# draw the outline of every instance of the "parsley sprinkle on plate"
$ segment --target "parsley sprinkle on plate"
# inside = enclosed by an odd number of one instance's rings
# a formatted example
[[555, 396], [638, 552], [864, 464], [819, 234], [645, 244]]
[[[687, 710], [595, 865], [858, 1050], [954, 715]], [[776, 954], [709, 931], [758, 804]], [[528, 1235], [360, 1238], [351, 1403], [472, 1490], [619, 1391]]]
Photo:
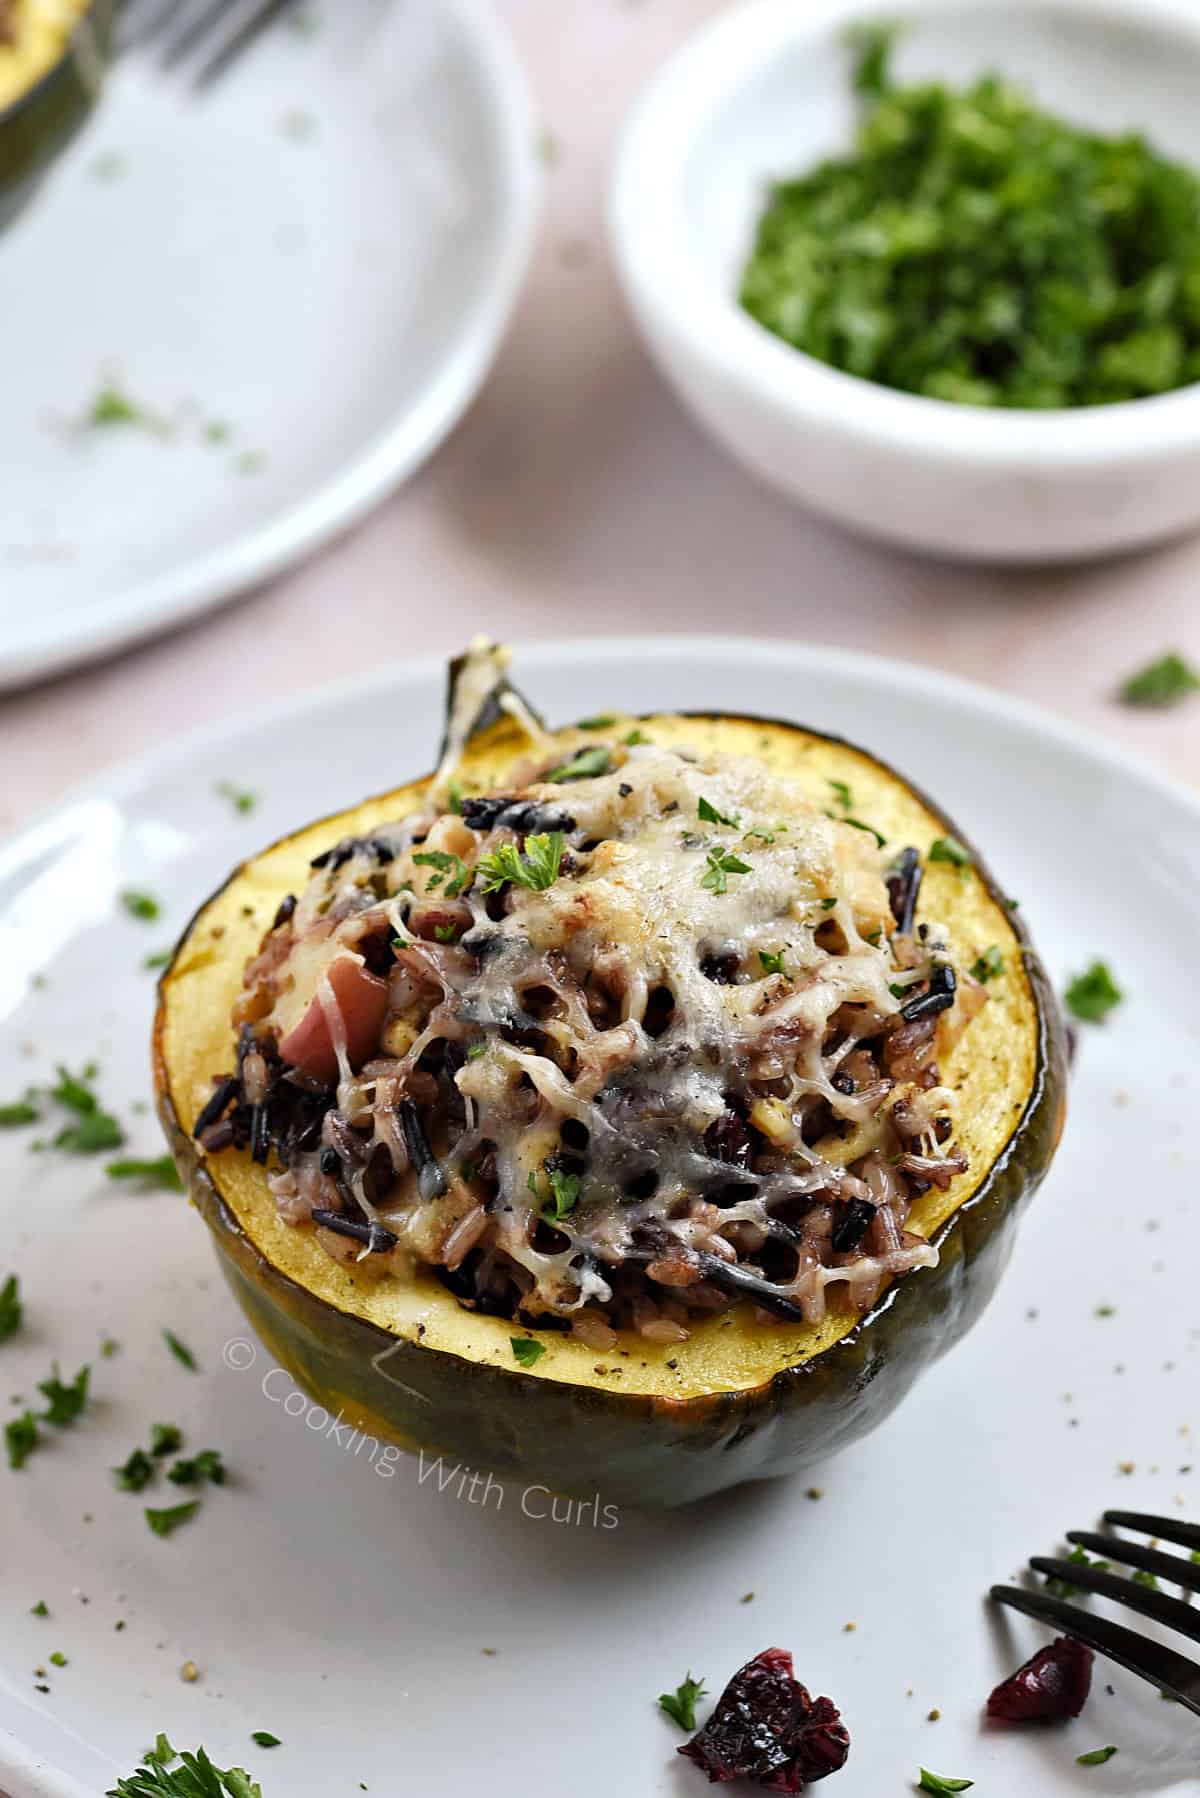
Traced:
[[154, 896], [144, 891], [133, 889], [124, 889], [120, 895], [121, 903], [130, 916], [140, 921], [156, 921], [161, 915], [161, 905]]
[[545, 1345], [530, 1338], [515, 1338], [510, 1338], [510, 1344], [514, 1357], [522, 1367], [531, 1367], [545, 1352]]
[[1118, 1753], [1118, 1749], [1114, 1746], [1105, 1746], [1076, 1756], [1076, 1764], [1083, 1766], [1090, 1766], [1101, 1765], [1105, 1763]]
[[168, 1153], [160, 1157], [150, 1159], [126, 1158], [110, 1162], [105, 1169], [109, 1179], [119, 1181], [137, 1181], [144, 1186], [176, 1192], [184, 1191], [183, 1183], [172, 1157]]
[[172, 1354], [188, 1371], [198, 1372], [198, 1364], [191, 1350], [170, 1330], [164, 1329], [162, 1333], [164, 1341]]
[[921, 1767], [918, 1785], [919, 1790], [936, 1794], [955, 1794], [971, 1789], [973, 1781], [940, 1776]]
[[1119, 697], [1128, 706], [1165, 709], [1176, 705], [1200, 688], [1200, 673], [1177, 652], [1169, 652], [1126, 679], [1119, 690]]
[[[165, 1736], [160, 1735], [154, 1749], [143, 1756], [143, 1762], [132, 1775], [121, 1779], [106, 1793], [106, 1798], [263, 1798], [261, 1785], [240, 1768], [218, 1769], [202, 1747], [194, 1752], [176, 1752]], [[176, 1759], [182, 1763], [176, 1770], [170, 1766]]]
[[169, 1536], [174, 1530], [191, 1519], [200, 1508], [200, 1500], [193, 1500], [173, 1507], [163, 1508], [146, 1508], [144, 1514], [151, 1531], [161, 1537]]
[[1066, 1005], [1076, 1018], [1088, 1023], [1103, 1023], [1125, 996], [1115, 982], [1106, 962], [1096, 960], [1082, 973], [1070, 981], [1064, 995]]
[[74, 1424], [87, 1406], [89, 1396], [90, 1366], [85, 1365], [79, 1369], [73, 1381], [64, 1384], [60, 1376], [58, 1362], [53, 1362], [51, 1376], [38, 1384], [38, 1389], [48, 1401], [48, 1408], [43, 1418], [58, 1427], [68, 1427]]
[[283, 1745], [280, 1738], [265, 1730], [257, 1730], [251, 1733], [251, 1740], [258, 1746], [264, 1748], [272, 1748]]
[[703, 1681], [694, 1680], [689, 1671], [685, 1679], [674, 1692], [661, 1694], [658, 1700], [659, 1707], [683, 1730], [690, 1733], [697, 1728], [695, 1710], [696, 1704], [706, 1691]]
[[18, 1277], [14, 1274], [8, 1276], [0, 1288], [0, 1343], [15, 1335], [21, 1324], [23, 1312], [20, 1298]]

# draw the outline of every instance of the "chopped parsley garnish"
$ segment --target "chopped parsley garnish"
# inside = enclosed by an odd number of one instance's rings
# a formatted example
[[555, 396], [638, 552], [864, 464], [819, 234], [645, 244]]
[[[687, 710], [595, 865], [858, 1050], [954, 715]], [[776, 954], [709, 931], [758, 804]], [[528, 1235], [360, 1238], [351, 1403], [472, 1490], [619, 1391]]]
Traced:
[[1004, 957], [997, 944], [991, 944], [973, 963], [970, 972], [977, 981], [985, 983], [1004, 972]]
[[251, 1733], [251, 1740], [258, 1746], [262, 1748], [272, 1748], [282, 1745], [281, 1739], [266, 1730], [256, 1730]]
[[143, 958], [142, 966], [145, 971], [158, 971], [168, 966], [173, 958], [173, 953], [170, 949], [150, 953]]
[[124, 889], [120, 894], [120, 900], [129, 915], [141, 921], [156, 921], [161, 915], [161, 904], [155, 897], [147, 892], [134, 889]]
[[730, 816], [721, 812], [706, 798], [702, 796], [698, 799], [697, 809], [699, 820], [736, 829], [740, 828], [740, 818], [737, 814]]
[[[199, 1748], [194, 1754], [187, 1752], [160, 1757], [156, 1751], [143, 1757], [143, 1764], [130, 1776], [121, 1780], [106, 1793], [106, 1798], [262, 1798], [261, 1786], [242, 1769], [221, 1770], [214, 1765], [203, 1749]], [[173, 1771], [165, 1762], [179, 1758], [182, 1765]]]
[[831, 910], [836, 906], [838, 902], [836, 897], [826, 897], [820, 900], [821, 909], [827, 912]]
[[940, 1776], [921, 1767], [917, 1789], [934, 1794], [957, 1794], [973, 1787], [974, 1781]]
[[549, 1198], [541, 1200], [536, 1174], [530, 1171], [527, 1181], [528, 1190], [539, 1199], [543, 1218], [552, 1223], [562, 1219], [574, 1209], [578, 1201], [580, 1190], [580, 1176], [561, 1172], [557, 1169], [546, 1168], [546, 1173], [550, 1191]]
[[553, 769], [544, 777], [547, 782], [559, 783], [600, 776], [607, 772], [611, 764], [611, 752], [605, 747], [597, 746], [580, 750], [575, 755]]
[[467, 1061], [474, 1060], [486, 1054], [489, 1046], [486, 1040], [471, 1045], [467, 1052]]
[[86, 1365], [80, 1368], [72, 1382], [65, 1383], [61, 1380], [58, 1363], [53, 1362], [51, 1376], [38, 1384], [38, 1389], [46, 1399], [49, 1407], [43, 1415], [45, 1420], [59, 1427], [67, 1427], [75, 1423], [86, 1407], [89, 1395], [90, 1367]]
[[433, 867], [439, 871], [428, 880], [426, 892], [436, 891], [446, 879], [444, 897], [457, 898], [470, 883], [471, 874], [461, 858], [448, 852], [433, 850], [415, 853], [412, 858], [416, 865]]
[[482, 891], [486, 894], [510, 882], [534, 890], [546, 890], [557, 880], [565, 847], [565, 837], [563, 832], [533, 834], [526, 838], [523, 854], [512, 844], [503, 845], [491, 855], [480, 858], [476, 870], [482, 881]]
[[224, 780], [216, 784], [216, 793], [229, 801], [235, 811], [241, 814], [247, 814], [253, 811], [258, 801], [258, 796], [251, 790], [240, 788], [230, 781]]
[[458, 928], [453, 922], [434, 925], [434, 935], [436, 940], [443, 943], [450, 943], [456, 940], [458, 933]]
[[116, 1339], [107, 1336], [102, 1339], [99, 1352], [104, 1359], [112, 1359], [120, 1350], [121, 1345]]
[[57, 1069], [58, 1083], [50, 1089], [49, 1096], [54, 1102], [75, 1113], [78, 1121], [61, 1129], [53, 1140], [53, 1147], [71, 1153], [92, 1153], [121, 1146], [125, 1135], [116, 1119], [101, 1109], [98, 1099], [90, 1084], [97, 1070], [90, 1063], [77, 1078], [61, 1065]]
[[23, 1126], [37, 1121], [40, 1114], [34, 1105], [28, 1100], [22, 1100], [0, 1106], [0, 1128], [14, 1128]]
[[531, 1338], [510, 1338], [510, 1344], [514, 1357], [522, 1367], [531, 1367], [545, 1352], [545, 1345]]
[[129, 1456], [123, 1465], [112, 1470], [116, 1478], [118, 1489], [139, 1492], [155, 1478], [156, 1469], [152, 1460], [142, 1448], [136, 1448]]
[[879, 848], [885, 847], [887, 841], [886, 837], [873, 826], [853, 816], [845, 815], [840, 821], [853, 828], [873, 836]]
[[81, 1154], [96, 1153], [123, 1145], [124, 1137], [121, 1127], [111, 1115], [98, 1110], [80, 1117], [77, 1124], [66, 1126], [58, 1132], [53, 1141], [54, 1147], [65, 1152]]
[[49, 1096], [57, 1103], [81, 1114], [89, 1113], [97, 1109], [97, 1099], [90, 1086], [98, 1071], [94, 1064], [88, 1064], [79, 1077], [73, 1076], [61, 1063], [56, 1070], [58, 1077], [57, 1084], [51, 1088]]
[[1066, 1005], [1076, 1018], [1091, 1023], [1103, 1023], [1109, 1014], [1122, 1000], [1124, 995], [1115, 982], [1106, 962], [1095, 960], [1088, 969], [1073, 979], [1067, 987], [1064, 996]]
[[1107, 1746], [1076, 1756], [1076, 1764], [1083, 1766], [1091, 1766], [1104, 1764], [1119, 1752], [1115, 1746]]
[[771, 187], [741, 280], [740, 303], [767, 331], [818, 360], [879, 385], [944, 401], [1030, 410], [1104, 404], [1164, 392], [1193, 381], [1200, 331], [1191, 284], [1200, 211], [1200, 182], [1190, 168], [1167, 159], [1142, 134], [1103, 135], [1041, 109], [1021, 87], [993, 72], [962, 86], [926, 79], [898, 86], [890, 76], [886, 36], [877, 29], [861, 35], [853, 82], [862, 109], [852, 148]]
[[199, 1452], [196, 1456], [176, 1461], [169, 1470], [168, 1479], [176, 1485], [197, 1485], [206, 1482], [222, 1486], [226, 1481], [226, 1471], [219, 1451], [208, 1449]]
[[105, 1169], [108, 1177], [115, 1180], [136, 1180], [145, 1185], [169, 1191], [180, 1192], [184, 1190], [183, 1183], [173, 1159], [168, 1153], [160, 1157], [150, 1159], [126, 1158], [110, 1162]]
[[695, 1709], [698, 1700], [705, 1695], [706, 1689], [702, 1681], [694, 1680], [689, 1671], [685, 1679], [674, 1692], [661, 1694], [658, 1701], [659, 1706], [683, 1730], [690, 1733], [697, 1729]]
[[198, 1371], [198, 1365], [192, 1352], [172, 1331], [164, 1329], [162, 1333], [164, 1341], [172, 1354], [184, 1367], [193, 1372]]
[[759, 949], [758, 956], [764, 975], [784, 973], [784, 961], [785, 951], [772, 952]]
[[102, 428], [125, 425], [156, 429], [162, 428], [145, 409], [135, 403], [114, 384], [110, 382], [99, 389], [85, 414], [85, 424], [91, 428]]
[[1159, 1583], [1156, 1575], [1146, 1569], [1138, 1568], [1131, 1575], [1132, 1582], [1153, 1590], [1159, 1590]]
[[585, 731], [598, 731], [610, 728], [617, 722], [615, 715], [598, 715], [578, 721], [576, 728]]
[[146, 1508], [144, 1514], [151, 1531], [161, 1537], [168, 1536], [178, 1527], [191, 1519], [200, 1508], [200, 1500], [193, 1500], [173, 1507], [163, 1508]]
[[44, 1600], [39, 1600], [36, 1604], [31, 1607], [30, 1614], [42, 1618], [46, 1618], [50, 1615], [48, 1607]]
[[830, 779], [828, 783], [838, 801], [845, 811], [849, 811], [853, 804], [853, 797], [851, 789], [846, 782]]
[[23, 1314], [19, 1291], [18, 1275], [12, 1274], [7, 1277], [0, 1289], [0, 1343], [14, 1335], [20, 1326]]
[[48, 1659], [51, 1664], [58, 1668], [64, 1668], [69, 1664], [66, 1655], [61, 1651], [54, 1651], [48, 1655]]
[[728, 889], [727, 875], [732, 874], [745, 874], [751, 871], [750, 866], [734, 854], [723, 850], [709, 850], [707, 857], [707, 865], [700, 882], [701, 886], [717, 894], [724, 894]]
[[[1056, 1576], [1049, 1576], [1046, 1581], [1046, 1590], [1053, 1596], [1065, 1599], [1077, 1596], [1081, 1589], [1070, 1582]], [[1102, 1560], [1093, 1560], [1081, 1546], [1075, 1546], [1065, 1558], [1069, 1563], [1083, 1567], [1093, 1567], [1099, 1571], [1107, 1571], [1110, 1566], [1109, 1562]]]
[[971, 866], [971, 854], [956, 838], [947, 836], [936, 839], [931, 845], [928, 856], [929, 862], [941, 862], [950, 864], [960, 869], [965, 869]]
[[20, 1470], [40, 1440], [36, 1415], [30, 1410], [26, 1410], [23, 1414], [10, 1420], [5, 1427], [5, 1437], [10, 1469]]
[[621, 740], [624, 747], [630, 747], [651, 745], [652, 741], [638, 728], [634, 728]]
[[174, 1453], [182, 1446], [183, 1436], [178, 1426], [168, 1423], [157, 1423], [152, 1426], [151, 1435], [151, 1452], [156, 1458]]
[[1126, 704], [1143, 707], [1164, 708], [1176, 705], [1193, 692], [1200, 690], [1200, 673], [1177, 652], [1170, 652], [1128, 678], [1121, 686], [1119, 696]]

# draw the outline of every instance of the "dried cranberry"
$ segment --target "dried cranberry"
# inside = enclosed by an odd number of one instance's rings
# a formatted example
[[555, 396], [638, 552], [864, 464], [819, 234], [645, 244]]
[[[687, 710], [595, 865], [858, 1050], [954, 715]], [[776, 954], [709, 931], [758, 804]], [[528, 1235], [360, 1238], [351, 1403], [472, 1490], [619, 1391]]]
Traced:
[[849, 1751], [849, 1735], [832, 1701], [825, 1697], [814, 1698], [794, 1679], [792, 1658], [789, 1652], [773, 1647], [757, 1655], [731, 1678], [704, 1727], [678, 1751], [706, 1772], [711, 1782], [726, 1782], [740, 1777], [752, 1779], [769, 1791], [792, 1795], [843, 1766]]
[[994, 1689], [987, 1702], [987, 1715], [1013, 1723], [1071, 1718], [1079, 1716], [1089, 1694], [1094, 1656], [1090, 1648], [1070, 1637], [1062, 1637], [1037, 1652], [1018, 1670]]

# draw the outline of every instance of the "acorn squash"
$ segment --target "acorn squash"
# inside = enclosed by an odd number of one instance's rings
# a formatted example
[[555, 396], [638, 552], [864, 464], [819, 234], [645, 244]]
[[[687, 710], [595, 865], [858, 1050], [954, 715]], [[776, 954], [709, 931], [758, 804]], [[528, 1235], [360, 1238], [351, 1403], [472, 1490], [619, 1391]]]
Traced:
[[17, 0], [11, 5], [8, 40], [0, 44], [0, 228], [7, 224], [32, 196], [51, 163], [79, 130], [98, 98], [109, 51], [117, 0], [74, 0], [78, 16], [72, 24], [63, 25], [64, 9], [50, 9], [32, 0]]
[[[1019, 1215], [1050, 1164], [1064, 1119], [1065, 1036], [1056, 1000], [1019, 916], [971, 850], [969, 865], [927, 860], [917, 915], [946, 920], [958, 941], [999, 952], [1004, 972], [988, 983], [988, 1001], [941, 1063], [941, 1081], [959, 1090], [959, 1136], [970, 1165], [943, 1189], [933, 1184], [917, 1201], [909, 1224], [938, 1248], [938, 1262], [896, 1278], [866, 1315], [832, 1309], [820, 1325], [758, 1321], [746, 1301], [703, 1321], [684, 1343], [657, 1343], [625, 1330], [608, 1353], [548, 1331], [534, 1366], [518, 1365], [510, 1343], [522, 1331], [506, 1318], [468, 1310], [432, 1275], [378, 1278], [329, 1258], [309, 1231], [281, 1222], [263, 1169], [244, 1150], [207, 1154], [191, 1136], [198, 1114], [231, 1053], [230, 1014], [244, 971], [284, 897], [304, 886], [312, 858], [340, 839], [362, 837], [411, 811], [434, 777], [425, 777], [282, 839], [241, 866], [193, 918], [160, 982], [153, 1051], [158, 1110], [191, 1198], [211, 1229], [222, 1268], [250, 1323], [281, 1365], [330, 1413], [378, 1439], [572, 1495], [636, 1506], [677, 1505], [746, 1481], [793, 1471], [862, 1436], [887, 1416], [926, 1366], [956, 1341], [983, 1310], [1007, 1261]], [[862, 749], [793, 724], [738, 716], [657, 716], [615, 721], [616, 736], [638, 727], [656, 742], [757, 758], [826, 804], [832, 781], [852, 786], [858, 811], [894, 844], [917, 844], [924, 856], [939, 837], [967, 842], [940, 811], [900, 775]], [[466, 790], [494, 791], [530, 747], [520, 719], [459, 693], [457, 738]], [[597, 739], [570, 727], [554, 734], [565, 758]]]

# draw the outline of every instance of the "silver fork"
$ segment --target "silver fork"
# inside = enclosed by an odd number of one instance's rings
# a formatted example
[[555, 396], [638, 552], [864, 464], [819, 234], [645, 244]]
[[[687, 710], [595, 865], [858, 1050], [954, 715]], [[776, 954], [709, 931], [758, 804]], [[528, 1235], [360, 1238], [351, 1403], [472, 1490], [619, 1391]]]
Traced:
[[217, 78], [244, 49], [270, 24], [297, 4], [297, 0], [126, 0], [118, 41], [120, 49], [155, 47], [164, 68], [187, 64], [191, 84], [199, 90]]
[[[1200, 1664], [1115, 1622], [1101, 1618], [1046, 1591], [999, 1585], [991, 1587], [991, 1598], [1057, 1628], [1145, 1680], [1200, 1716]], [[1121, 1604], [1200, 1644], [1200, 1612], [1182, 1600], [1118, 1574], [1081, 1563], [1039, 1556], [1028, 1563], [1035, 1572]], [[1200, 1564], [1109, 1534], [1086, 1531], [1068, 1531], [1068, 1542], [1189, 1592], [1200, 1592]], [[1197, 1552], [1200, 1548], [1200, 1525], [1149, 1514], [1112, 1510], [1104, 1513], [1103, 1522], [1112, 1528], [1133, 1530]]]

